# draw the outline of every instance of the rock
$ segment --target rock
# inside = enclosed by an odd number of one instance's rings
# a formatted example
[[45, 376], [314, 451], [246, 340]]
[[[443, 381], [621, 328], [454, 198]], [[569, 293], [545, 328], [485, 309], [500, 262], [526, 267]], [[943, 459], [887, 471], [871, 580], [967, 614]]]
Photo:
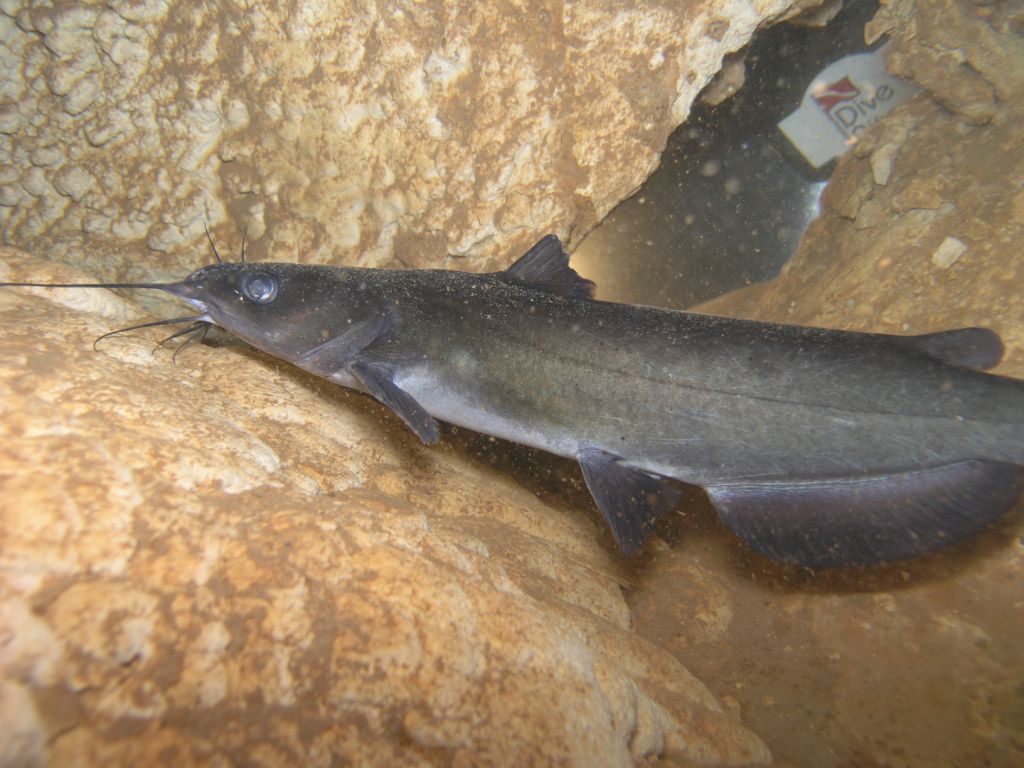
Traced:
[[189, 6], [163, 2], [30, 4], [9, 1], [0, 8], [0, 65], [7, 76], [0, 106], [0, 164], [17, 168], [28, 197], [11, 188], [0, 192], [2, 241], [112, 278], [180, 274], [207, 257], [203, 224], [208, 220], [219, 242], [237, 242], [244, 231], [259, 259], [365, 265], [457, 266], [477, 270], [502, 267], [550, 230], [575, 243], [653, 171], [670, 132], [684, 120], [696, 95], [719, 69], [723, 55], [743, 47], [758, 25], [785, 12], [794, 0], [691, 4], [579, 2], [500, 5], [453, 0], [433, 4], [297, 0], [252, 8], [228, 2]]
[[941, 269], [947, 269], [953, 265], [968, 249], [966, 244], [954, 237], [946, 237], [932, 255], [932, 260], [933, 264]]
[[[421, 446], [403, 425], [376, 404], [245, 349], [194, 346], [172, 363], [167, 349], [151, 353], [153, 335], [114, 337], [91, 349], [95, 336], [137, 318], [138, 306], [107, 291], [0, 289], [0, 499], [0, 669], [0, 730], [18, 736], [0, 751], [7, 765], [131, 765], [220, 761], [236, 764], [522, 764], [624, 765], [655, 759], [702, 765], [756, 765], [771, 761], [765, 746], [668, 653], [634, 636], [620, 585], [633, 579], [589, 505], [552, 506], [449, 441], [436, 450]], [[0, 250], [0, 279], [83, 280], [86, 276], [9, 249]]]
[[[832, 573], [780, 568], [747, 551], [721, 526], [705, 501], [696, 499], [668, 535], [675, 543], [646, 570], [634, 596], [634, 628], [639, 634], [669, 649], [766, 739], [777, 761], [828, 768], [850, 765], [968, 765], [1013, 766], [1024, 764], [1024, 646], [1020, 643], [1024, 500], [989, 532], [961, 546], [926, 559], [867, 570]], [[1024, 379], [1024, 219], [1017, 196], [1024, 173], [1024, 86], [1024, 50], [1004, 17], [1010, 6], [922, 1], [886, 3], [881, 20], [901, 9], [900, 25], [890, 26], [895, 60], [924, 66], [936, 56], [936, 69], [904, 71], [935, 95], [917, 97], [873, 127], [860, 147], [841, 161], [822, 199], [822, 212], [779, 279], [704, 304], [705, 311], [826, 327], [909, 334], [976, 325], [997, 329], [1008, 349], [997, 373]], [[1002, 88], [1018, 83], [992, 104], [991, 119], [979, 122], [974, 106], [956, 107], [953, 95], [966, 92], [946, 77]], [[947, 65], [953, 51], [971, 65]]]
[[1019, 34], [1019, 9], [1012, 4], [992, 4], [970, 0], [882, 0], [882, 9], [864, 31], [869, 44], [887, 33], [892, 37], [886, 57], [887, 67], [895, 74], [912, 79], [938, 102], [972, 124], [984, 124], [993, 118], [1001, 108], [1018, 103], [1024, 86], [1024, 71], [1020, 67], [1024, 46]]

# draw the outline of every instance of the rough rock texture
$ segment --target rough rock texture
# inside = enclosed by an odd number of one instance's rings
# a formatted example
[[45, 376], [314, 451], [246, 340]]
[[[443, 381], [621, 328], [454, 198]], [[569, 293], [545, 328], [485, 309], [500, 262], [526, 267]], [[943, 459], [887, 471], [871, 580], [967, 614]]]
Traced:
[[[0, 765], [245, 765], [418, 764], [611, 766], [658, 758], [685, 765], [765, 764], [766, 748], [669, 654], [632, 635], [620, 583], [631, 579], [587, 505], [546, 505], [510, 477], [473, 461], [471, 451], [421, 447], [396, 419], [372, 402], [242, 349], [189, 348], [174, 366], [166, 349], [153, 356], [149, 339], [120, 336], [90, 348], [94, 336], [135, 318], [138, 308], [106, 291], [54, 292], [2, 289], [0, 293], [0, 684]], [[0, 251], [0, 281], [11, 275], [63, 281], [84, 276], [7, 248]]]
[[[737, 718], [763, 736], [781, 765], [1020, 765], [1024, 760], [1021, 513], [952, 553], [895, 567], [827, 575], [776, 568], [746, 551], [694, 496], [638, 571], [620, 562], [579, 488], [542, 503], [527, 488], [534, 467], [516, 477], [487, 468], [488, 442], [449, 433], [440, 449], [424, 449], [382, 408], [241, 349], [192, 348], [173, 366], [166, 351], [151, 356], [147, 338], [116, 338], [91, 351], [92, 337], [137, 318], [138, 308], [110, 292], [0, 292], [0, 765], [385, 764], [728, 764], [769, 762], [767, 749]], [[127, 254], [146, 238], [161, 249], [160, 270], [179, 271], [207, 206], [214, 221], [252, 216], [262, 255], [326, 259], [338, 251], [379, 264], [410, 245], [422, 220], [443, 222], [436, 252], [466, 253], [474, 265], [517, 234], [501, 225], [494, 236], [467, 212], [495, 202], [478, 176], [421, 174], [444, 195], [392, 221], [393, 240], [373, 204], [421, 149], [435, 159], [460, 147], [398, 130], [401, 77], [373, 81], [366, 63], [352, 74], [353, 104], [389, 104], [332, 124], [339, 57], [309, 69], [305, 47], [325, 26], [301, 23], [272, 45], [258, 35], [262, 5], [167, 21], [161, 6], [114, 4], [49, 41], [105, 45], [97, 115], [151, 94], [150, 108], [130, 107], [141, 134], [75, 150], [89, 176], [42, 162], [54, 157], [40, 137], [85, 136], [89, 118], [59, 111], [2, 106], [0, 129], [37, 166], [5, 165], [0, 196], [30, 194], [6, 209], [5, 222], [59, 259], [101, 266], [107, 277], [132, 274]], [[931, 92], [886, 119], [841, 166], [801, 252], [779, 281], [716, 303], [717, 311], [838, 327], [912, 333], [977, 323], [999, 329], [1009, 349], [1000, 372], [1024, 377], [1023, 216], [1019, 14], [1012, 5], [900, 0], [887, 6], [872, 31], [892, 30], [892, 64]], [[553, 143], [532, 143], [530, 152], [551, 152], [549, 192], [554, 229], [580, 227], [606, 205], [576, 192], [601, 175], [629, 187], [608, 165], [592, 175], [575, 160], [574, 130], [602, 129], [598, 112], [583, 120], [571, 99], [593, 87], [550, 102]], [[46, 39], [22, 31], [68, 10], [23, 12], [4, 4], [21, 26], [4, 29], [8, 55], [37, 67], [25, 98], [37, 105], [69, 97]], [[583, 68], [567, 35], [551, 68], [593, 72], [614, 99], [663, 98], [670, 114], [679, 92], [600, 75], [601, 47]], [[86, 275], [11, 250], [0, 252], [0, 278], [72, 279]], [[114, 59], [131, 63], [135, 44], [181, 68], [140, 66], [139, 85], [120, 92]], [[497, 60], [514, 46], [480, 21], [472, 61]], [[434, 11], [410, 4], [380, 13], [379, 34], [413, 15], [430, 31]], [[174, 132], [191, 100], [162, 97], [177, 87], [212, 100], [187, 131]], [[327, 89], [305, 112], [288, 107], [299, 81]], [[401, 52], [395, 32], [364, 51], [371, 64]], [[108, 44], [99, 20], [112, 12], [134, 31]], [[127, 179], [138, 187], [93, 210], [87, 201]], [[76, 253], [93, 211], [104, 213], [86, 256]], [[468, 102], [444, 90], [439, 99], [457, 117]], [[623, 101], [604, 115], [634, 129]], [[222, 84], [233, 67], [243, 74], [244, 93]], [[408, 153], [386, 163], [374, 154], [378, 146]], [[526, 118], [502, 136], [530, 135]], [[358, 178], [350, 190], [329, 163]], [[354, 216], [359, 240], [342, 240]], [[459, 89], [484, 86], [463, 74]], [[493, 147], [492, 173], [506, 149]], [[156, 21], [132, 18], [151, 7]], [[708, 682], [717, 700], [686, 669]]]
[[[1020, 505], [989, 533], [950, 552], [921, 561], [861, 572], [821, 574], [778, 568], [742, 551], [698, 499], [670, 534], [675, 548], [657, 559], [633, 595], [634, 627], [640, 634], [670, 650], [721, 697], [739, 707], [745, 721], [766, 739], [776, 759], [801, 766], [1019, 766], [1024, 764], [1024, 602], [1024, 507]], [[892, 30], [892, 67], [930, 91], [889, 116], [839, 166], [823, 197], [823, 210], [781, 278], [704, 305], [708, 311], [812, 325], [911, 334], [977, 324], [999, 330], [1008, 351], [997, 372], [1024, 379], [1024, 134], [1024, 52], [1019, 34], [1022, 17], [1010, 4], [899, 0], [886, 7], [869, 30]]]
[[4, 242], [115, 277], [179, 273], [205, 256], [203, 222], [231, 222], [218, 232], [222, 241], [246, 231], [258, 257], [278, 260], [440, 266], [448, 254], [472, 270], [505, 263], [548, 230], [575, 241], [650, 174], [671, 130], [687, 116], [692, 99], [718, 70], [723, 55], [744, 45], [759, 23], [788, 9], [793, 0], [699, 0], [621, 4], [612, 0], [479, 2], [472, 0], [295, 0], [279, 3], [171, 3], [160, 0], [38, 3], [3, 1], [0, 12], [0, 221]]

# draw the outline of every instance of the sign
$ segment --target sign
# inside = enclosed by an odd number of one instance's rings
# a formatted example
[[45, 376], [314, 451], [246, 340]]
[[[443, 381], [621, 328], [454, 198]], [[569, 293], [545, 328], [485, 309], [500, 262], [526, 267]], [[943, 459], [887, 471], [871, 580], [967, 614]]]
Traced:
[[779, 123], [779, 128], [814, 168], [819, 168], [831, 160], [844, 154], [858, 139], [859, 135], [895, 107], [903, 103], [918, 91], [915, 86], [891, 75], [884, 70], [884, 46], [872, 52], [851, 55], [831, 64], [820, 72], [806, 90], [799, 108]]

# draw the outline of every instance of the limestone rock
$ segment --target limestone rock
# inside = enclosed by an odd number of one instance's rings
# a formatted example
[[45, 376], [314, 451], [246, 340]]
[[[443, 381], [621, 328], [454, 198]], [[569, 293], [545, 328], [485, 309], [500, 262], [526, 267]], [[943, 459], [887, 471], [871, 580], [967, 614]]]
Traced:
[[[620, 585], [633, 577], [608, 544], [590, 507], [551, 507], [506, 476], [447, 446], [427, 449], [377, 404], [241, 348], [190, 347], [173, 366], [167, 349], [151, 354], [152, 337], [114, 337], [91, 349], [92, 338], [139, 314], [133, 303], [104, 291], [0, 290], [0, 645], [0, 730], [13, 736], [0, 751], [5, 765], [306, 764], [624, 765], [660, 758], [686, 765], [766, 764], [766, 747], [669, 654], [633, 635]], [[9, 249], [0, 251], [0, 275], [68, 281], [87, 277]]]
[[993, 118], [1001, 108], [1014, 108], [1024, 91], [1024, 72], [1020, 65], [1024, 57], [1024, 43], [1020, 35], [1020, 7], [1013, 3], [989, 3], [972, 0], [882, 0], [882, 9], [866, 29], [866, 38], [872, 43], [884, 34], [891, 35], [892, 44], [887, 52], [887, 67], [896, 74], [913, 80], [937, 101], [971, 123], [982, 124]]
[[378, 266], [395, 261], [418, 266], [441, 266], [448, 254], [470, 270], [503, 265], [548, 230], [575, 242], [654, 170], [669, 133], [687, 116], [692, 99], [718, 70], [723, 55], [744, 45], [758, 24], [787, 10], [793, 0], [712, 1], [683, 4], [529, 0], [508, 5], [460, 0], [385, 3], [372, 0], [290, 0], [282, 3], [80, 2], [49, 4], [9, 1], [0, 5], [0, 68], [6, 73], [0, 99], [0, 221], [4, 242], [116, 279], [181, 273], [206, 258], [203, 225], [207, 218], [224, 243], [245, 231], [258, 257]]

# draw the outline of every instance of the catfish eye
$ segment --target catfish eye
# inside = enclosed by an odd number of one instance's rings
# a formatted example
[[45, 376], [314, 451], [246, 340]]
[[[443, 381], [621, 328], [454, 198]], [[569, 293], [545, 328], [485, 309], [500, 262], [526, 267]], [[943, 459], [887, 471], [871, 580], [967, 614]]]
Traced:
[[242, 278], [240, 286], [242, 294], [247, 300], [257, 304], [268, 304], [274, 301], [278, 292], [278, 282], [276, 278], [265, 273], [247, 273]]

